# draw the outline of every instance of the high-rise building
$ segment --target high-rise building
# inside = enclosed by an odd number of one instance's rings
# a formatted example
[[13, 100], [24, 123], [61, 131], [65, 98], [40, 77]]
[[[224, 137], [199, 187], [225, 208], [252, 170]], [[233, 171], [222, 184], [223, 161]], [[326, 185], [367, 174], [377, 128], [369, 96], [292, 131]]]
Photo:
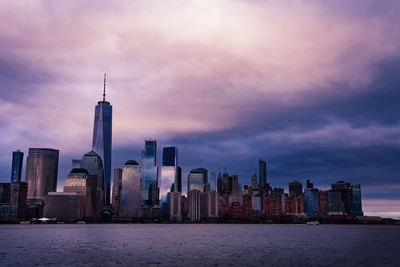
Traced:
[[342, 211], [346, 213], [347, 214], [352, 214], [353, 206], [353, 195], [351, 185], [350, 183], [342, 181], [339, 181], [336, 183], [331, 184], [331, 190], [329, 191], [340, 192], [341, 203], [342, 201], [341, 207], [343, 207]]
[[298, 197], [302, 195], [302, 184], [299, 182], [295, 180], [296, 181], [289, 182], [289, 196], [294, 197]]
[[131, 217], [142, 217], [141, 204], [141, 194], [140, 185], [141, 169], [138, 163], [134, 160], [130, 160], [125, 163], [122, 169], [121, 197], [119, 211], [120, 209], [120, 217], [130, 218]]
[[155, 140], [145, 140], [145, 148], [142, 152], [142, 174], [141, 172], [142, 178], [141, 188], [142, 196], [142, 203], [145, 208], [149, 208], [154, 205], [158, 205], [159, 203], [158, 175], [158, 169], [156, 165], [157, 144]]
[[112, 206], [114, 210], [114, 215], [115, 217], [119, 217], [120, 211], [120, 204], [122, 185], [122, 169], [120, 168], [115, 168], [114, 171], [113, 181], [112, 200]]
[[26, 207], [27, 197], [28, 183], [24, 182], [12, 182], [11, 185], [11, 204], [16, 205], [17, 207], [17, 218], [21, 219], [25, 219], [25, 212], [24, 212]]
[[353, 215], [356, 216], [363, 216], [362, 205], [361, 192], [361, 188], [360, 184], [356, 184], [358, 185], [353, 185], [351, 186], [353, 195]]
[[266, 161], [261, 159], [259, 159], [259, 185], [261, 189], [262, 190], [264, 186], [267, 182], [266, 165]]
[[182, 196], [181, 192], [178, 192], [174, 191], [176, 192], [171, 192], [169, 195], [170, 199], [169, 204], [169, 219], [172, 221], [180, 222], [182, 219], [182, 208], [181, 203], [182, 205], [181, 196]]
[[304, 191], [304, 201], [305, 213], [308, 215], [312, 215], [319, 214], [320, 212], [320, 207], [319, 190], [316, 188], [305, 188]]
[[178, 151], [176, 147], [164, 147], [163, 150], [163, 166], [178, 166]]
[[321, 215], [326, 216], [328, 215], [329, 209], [328, 192], [329, 191], [323, 190], [319, 190], [319, 195], [320, 207], [320, 211]]
[[103, 187], [104, 197], [104, 205], [110, 205], [110, 195], [111, 173], [111, 167], [112, 145], [112, 105], [105, 100], [106, 77], [104, 74], [104, 83], [103, 100], [98, 102], [95, 108], [94, 125], [92, 146], [92, 150], [98, 154], [101, 158], [103, 162], [104, 168], [104, 183]]
[[40, 148], [29, 148], [29, 154], [27, 158], [26, 171], [26, 179], [25, 179], [28, 183], [28, 199], [43, 202], [48, 192], [55, 192], [57, 187], [58, 166], [59, 156], [59, 151], [54, 149]]
[[189, 213], [190, 221], [192, 222], [196, 222], [200, 221], [200, 199], [201, 191], [196, 189], [194, 189], [190, 191], [189, 190], [188, 195]]
[[177, 180], [175, 186], [175, 191], [183, 193], [182, 192], [182, 168], [178, 166], [177, 169]]
[[18, 182], [22, 181], [21, 180], [22, 168], [23, 163], [23, 159], [24, 153], [19, 150], [15, 151], [13, 151], [12, 158], [12, 163], [11, 178], [11, 182], [17, 181]]
[[219, 173], [217, 179], [217, 191], [219, 195], [222, 195], [223, 189], [223, 179], [221, 173]]
[[251, 182], [251, 186], [253, 190], [258, 190], [258, 188], [259, 188], [256, 174], [255, 173], [252, 177]]
[[[164, 203], [169, 201], [166, 195], [170, 192], [177, 191], [176, 189], [175, 191], [175, 183], [177, 179], [177, 168], [174, 166], [161, 166], [159, 171], [160, 175], [159, 180], [159, 187], [160, 191], [161, 203]], [[169, 211], [169, 206], [165, 208]], [[171, 191], [171, 187], [173, 187], [173, 190]]]
[[188, 193], [193, 190], [198, 190], [201, 192], [205, 191], [204, 190], [204, 186], [207, 182], [207, 170], [203, 168], [198, 168], [196, 169], [192, 169], [189, 174], [188, 177], [188, 184], [187, 182], [188, 189]]
[[210, 185], [210, 190], [214, 190], [215, 191], [217, 190], [216, 179], [216, 172], [214, 171], [210, 171], [209, 175], [208, 176], [207, 180]]

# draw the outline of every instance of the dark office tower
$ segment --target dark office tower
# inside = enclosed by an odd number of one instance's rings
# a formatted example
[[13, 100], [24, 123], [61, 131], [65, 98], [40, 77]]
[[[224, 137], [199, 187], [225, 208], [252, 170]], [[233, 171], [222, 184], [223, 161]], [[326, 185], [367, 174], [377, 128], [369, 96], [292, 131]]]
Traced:
[[267, 182], [266, 173], [266, 161], [265, 161], [261, 159], [259, 161], [259, 185], [261, 189], [262, 190], [264, 186]]
[[258, 190], [258, 186], [257, 177], [255, 173], [252, 177], [251, 182], [251, 186], [253, 190]]
[[18, 150], [17, 151], [13, 151], [12, 164], [11, 178], [11, 182], [17, 181], [18, 182], [22, 181], [21, 180], [22, 168], [23, 163], [23, 159], [24, 153]]
[[223, 183], [223, 179], [221, 175], [221, 173], [219, 173], [217, 179], [217, 190], [218, 194], [222, 195], [220, 194], [222, 194]]
[[[348, 214], [352, 214], [353, 206], [353, 194], [352, 189], [350, 183], [342, 181], [338, 181], [337, 183], [332, 183], [330, 192], [333, 192], [336, 194], [340, 193], [341, 207], [345, 209], [342, 211]], [[339, 199], [339, 197], [336, 198]]]
[[104, 164], [104, 170], [105, 182], [103, 190], [104, 192], [104, 201], [105, 205], [110, 205], [110, 194], [111, 172], [111, 164], [112, 142], [112, 106], [105, 99], [106, 75], [104, 75], [104, 83], [103, 100], [98, 102], [95, 108], [94, 125], [93, 135], [92, 150], [96, 152], [101, 158]]
[[175, 166], [175, 168], [178, 164], [178, 151], [176, 147], [164, 147], [163, 150], [163, 162], [162, 166]]
[[181, 167], [177, 167], [177, 182], [175, 186], [175, 192], [179, 192], [182, 193], [182, 169]]
[[115, 169], [114, 170], [113, 182], [112, 199], [112, 206], [114, 210], [114, 215], [115, 217], [119, 217], [120, 215], [120, 202], [121, 198], [122, 182], [122, 170], [121, 168], [117, 168]]
[[145, 148], [142, 153], [142, 174], [141, 172], [142, 180], [141, 186], [142, 196], [142, 203], [144, 206], [144, 208], [149, 208], [157, 204], [155, 200], [158, 198], [158, 170], [156, 164], [157, 144], [155, 140], [145, 140]]
[[27, 199], [34, 200], [43, 201], [48, 193], [49, 192], [55, 192], [57, 188], [58, 165], [59, 157], [59, 151], [54, 149], [38, 148], [29, 148], [29, 154], [27, 158], [26, 171], [26, 177], [25, 179], [28, 184], [28, 193]]
[[358, 185], [352, 185], [353, 201], [353, 215], [356, 216], [363, 216], [362, 206], [361, 195], [361, 188], [360, 184], [356, 184]]
[[11, 204], [16, 205], [17, 207], [17, 218], [22, 219], [24, 219], [25, 215], [24, 213], [26, 205], [27, 199], [27, 197], [28, 183], [24, 182], [12, 182], [11, 185]]
[[303, 190], [302, 189], [302, 184], [299, 182], [295, 180], [296, 181], [289, 182], [289, 196], [294, 197], [302, 196], [301, 195]]

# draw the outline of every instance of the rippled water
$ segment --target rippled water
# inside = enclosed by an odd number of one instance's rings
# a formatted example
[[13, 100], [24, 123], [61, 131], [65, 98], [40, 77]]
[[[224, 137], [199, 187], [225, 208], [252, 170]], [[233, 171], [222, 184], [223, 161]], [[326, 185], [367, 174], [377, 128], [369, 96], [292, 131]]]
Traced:
[[106, 266], [111, 265], [131, 266], [136, 265], [194, 265], [220, 265], [317, 266], [326, 265], [349, 266], [400, 266], [400, 226], [333, 225], [310, 226], [306, 225], [267, 225], [255, 224], [251, 225], [215, 224], [180, 225], [176, 224], [112, 224], [108, 225], [0, 225], [0, 266], [61, 265]]

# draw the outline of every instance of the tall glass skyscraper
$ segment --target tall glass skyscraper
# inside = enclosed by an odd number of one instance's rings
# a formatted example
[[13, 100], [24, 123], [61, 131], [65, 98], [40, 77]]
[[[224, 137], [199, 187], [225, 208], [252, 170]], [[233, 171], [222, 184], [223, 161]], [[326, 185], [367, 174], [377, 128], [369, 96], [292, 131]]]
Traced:
[[145, 148], [142, 152], [142, 179], [141, 186], [142, 198], [142, 202], [145, 208], [151, 207], [152, 206], [158, 204], [159, 195], [158, 184], [158, 170], [156, 164], [157, 144], [155, 140], [145, 140]]
[[109, 102], [105, 100], [106, 76], [104, 74], [104, 83], [103, 100], [98, 102], [95, 108], [94, 125], [93, 135], [92, 150], [94, 151], [102, 158], [104, 166], [104, 170], [105, 182], [103, 190], [104, 192], [104, 205], [110, 205], [110, 194], [111, 172], [111, 164], [112, 142], [112, 107]]
[[164, 147], [163, 150], [163, 162], [162, 166], [177, 166], [178, 164], [178, 151], [176, 147]]
[[23, 163], [23, 159], [24, 153], [18, 150], [17, 151], [13, 151], [12, 163], [11, 178], [11, 182], [17, 181], [18, 182], [22, 181], [21, 180], [22, 168]]
[[29, 153], [27, 158], [26, 171], [26, 182], [28, 182], [28, 189], [27, 198], [34, 200], [43, 201], [48, 193], [49, 192], [55, 192], [57, 187], [58, 164], [59, 158], [59, 151], [54, 149], [38, 148], [29, 148]]

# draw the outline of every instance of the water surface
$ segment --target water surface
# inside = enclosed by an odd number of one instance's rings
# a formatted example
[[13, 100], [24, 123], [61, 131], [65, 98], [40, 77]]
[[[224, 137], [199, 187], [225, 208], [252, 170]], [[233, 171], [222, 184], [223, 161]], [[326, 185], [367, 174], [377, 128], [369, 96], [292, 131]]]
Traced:
[[377, 266], [400, 266], [400, 226], [346, 225], [321, 225], [317, 226], [303, 225], [224, 224], [101, 224], [97, 225], [0, 225], [0, 266], [26, 266], [41, 265], [60, 266], [67, 265], [90, 266], [109, 266], [158, 265], [165, 266], [190, 265], [194, 266], [205, 265], [222, 266], [226, 265], [255, 266]]

